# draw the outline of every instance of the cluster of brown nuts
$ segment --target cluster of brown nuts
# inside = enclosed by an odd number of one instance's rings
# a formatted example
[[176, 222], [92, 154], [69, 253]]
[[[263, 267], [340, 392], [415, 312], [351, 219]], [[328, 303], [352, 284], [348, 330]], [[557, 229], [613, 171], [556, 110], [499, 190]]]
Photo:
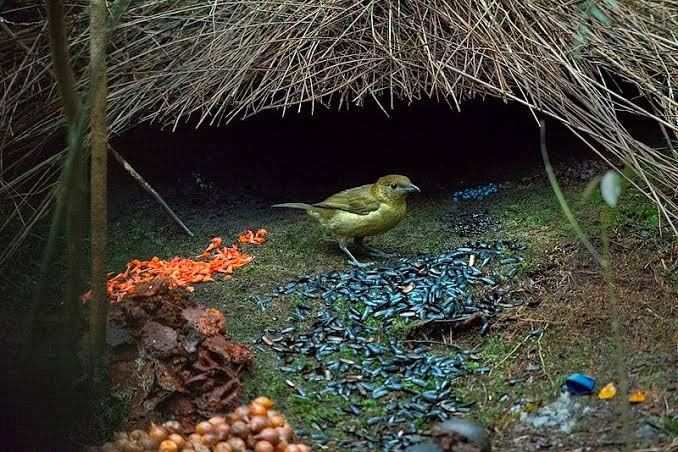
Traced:
[[163, 452], [177, 452], [182, 451], [207, 452], [310, 452], [310, 446], [292, 443], [294, 436], [292, 428], [278, 411], [272, 409], [274, 402], [266, 397], [258, 397], [248, 406], [241, 406], [225, 417], [217, 416], [197, 424], [194, 431], [186, 436], [181, 434], [181, 425], [176, 421], [169, 421], [159, 425], [152, 423], [149, 431], [135, 430], [129, 433], [118, 433], [114, 441], [103, 446], [103, 451], [132, 452], [158, 451]]

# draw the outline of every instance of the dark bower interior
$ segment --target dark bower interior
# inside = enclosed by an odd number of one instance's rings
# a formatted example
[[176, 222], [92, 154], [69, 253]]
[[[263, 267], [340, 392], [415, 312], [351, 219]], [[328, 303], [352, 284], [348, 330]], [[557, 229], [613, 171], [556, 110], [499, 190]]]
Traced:
[[[516, 103], [487, 98], [464, 102], [460, 113], [445, 103], [429, 101], [397, 106], [386, 115], [376, 104], [338, 112], [319, 108], [313, 113], [290, 111], [283, 117], [280, 111], [271, 110], [220, 126], [202, 125], [196, 129], [195, 120], [181, 125], [174, 131], [153, 125], [140, 125], [111, 142], [117, 151], [164, 196], [180, 196], [191, 191], [198, 175], [213, 195], [243, 193], [269, 201], [314, 201], [342, 189], [371, 182], [384, 174], [397, 173], [408, 175], [424, 192], [450, 191], [490, 182], [503, 182], [543, 165], [539, 147], [538, 123], [527, 108]], [[549, 150], [553, 162], [594, 157], [594, 153], [557, 121], [546, 118]], [[134, 183], [122, 170], [120, 165], [112, 164], [114, 190]]]

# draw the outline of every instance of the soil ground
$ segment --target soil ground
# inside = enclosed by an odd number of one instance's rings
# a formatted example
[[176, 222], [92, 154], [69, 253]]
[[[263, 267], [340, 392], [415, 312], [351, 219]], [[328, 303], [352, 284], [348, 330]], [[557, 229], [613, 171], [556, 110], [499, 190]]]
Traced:
[[[473, 408], [468, 415], [490, 429], [496, 450], [620, 450], [622, 410], [630, 414], [633, 449], [659, 450], [677, 448], [676, 394], [677, 344], [676, 317], [678, 245], [659, 224], [656, 212], [639, 193], [628, 191], [621, 200], [618, 219], [611, 231], [612, 280], [615, 301], [611, 299], [600, 268], [577, 240], [565, 220], [547, 182], [537, 169], [533, 175], [510, 181], [504, 191], [481, 200], [453, 203], [448, 190], [429, 191], [410, 199], [407, 219], [397, 228], [372, 243], [399, 256], [437, 252], [470, 241], [514, 239], [530, 245], [520, 276], [526, 285], [526, 305], [504, 312], [485, 336], [473, 330], [442, 334], [459, 347], [476, 350], [479, 366], [493, 369], [490, 374], [469, 374], [456, 390]], [[268, 201], [249, 196], [217, 195], [197, 189], [192, 195], [169, 195], [167, 199], [191, 228], [196, 237], [183, 236], [152, 200], [136, 189], [114, 199], [113, 214], [111, 271], [120, 270], [132, 258], [190, 256], [203, 249], [212, 236], [222, 236], [227, 243], [245, 230], [266, 227], [270, 238], [264, 246], [247, 248], [256, 261], [235, 273], [231, 280], [198, 285], [193, 296], [224, 311], [228, 322], [228, 334], [236, 341], [251, 342], [267, 327], [279, 326], [295, 307], [292, 299], [277, 300], [264, 313], [256, 309], [253, 298], [301, 275], [347, 268], [345, 256], [302, 212], [271, 209]], [[641, 388], [647, 395], [647, 402], [631, 406], [622, 393], [612, 401], [600, 401], [596, 395], [582, 397], [582, 403], [595, 409], [580, 419], [571, 435], [554, 428], [533, 429], [520, 422], [510, 410], [547, 404], [557, 397], [566, 376], [577, 371], [597, 377], [596, 391], [612, 380], [618, 387], [617, 342], [610, 326], [614, 303], [618, 306], [623, 358], [631, 388]], [[292, 397], [293, 393], [285, 384], [276, 356], [258, 351], [255, 371], [245, 377], [245, 399], [268, 394], [297, 427], [307, 428], [314, 421], [333, 417], [332, 407], [312, 406]], [[560, 174], [569, 203], [599, 250], [602, 204], [600, 196], [582, 197], [589, 179], [569, 177], [582, 171], [566, 171], [566, 164]], [[467, 237], [453, 224], [464, 221], [467, 232], [480, 227], [473, 214], [481, 214], [499, 225]], [[443, 340], [439, 332], [425, 337], [422, 331], [409, 333], [411, 340]], [[595, 170], [601, 168], [590, 162], [582, 164]]]
[[[455, 392], [473, 407], [467, 416], [488, 427], [496, 450], [621, 450], [621, 412], [629, 413], [633, 450], [678, 450], [677, 388], [678, 340], [675, 303], [678, 298], [678, 242], [660, 222], [656, 211], [642, 195], [630, 190], [623, 193], [610, 234], [614, 298], [610, 297], [601, 270], [581, 244], [565, 220], [543, 173], [538, 167], [532, 173], [507, 180], [506, 190], [480, 200], [453, 203], [450, 188], [435, 184], [409, 200], [407, 217], [397, 228], [371, 242], [376, 246], [400, 256], [439, 252], [471, 241], [516, 240], [529, 245], [519, 276], [525, 287], [525, 305], [503, 312], [484, 336], [474, 329], [461, 332], [404, 331], [410, 340], [441, 341], [440, 350], [450, 349], [448, 344], [475, 351], [478, 368], [490, 368], [491, 372], [473, 372], [459, 382]], [[346, 257], [303, 212], [270, 208], [271, 200], [244, 193], [221, 194], [209, 188], [191, 187], [174, 192], [158, 189], [196, 235], [190, 239], [170, 220], [156, 202], [134, 184], [122, 184], [111, 197], [111, 255], [109, 271], [122, 271], [129, 260], [198, 255], [215, 235], [230, 243], [246, 230], [264, 227], [270, 232], [264, 246], [243, 246], [256, 257], [253, 263], [235, 272], [232, 279], [196, 285], [193, 297], [226, 313], [228, 335], [235, 341], [251, 343], [266, 328], [282, 325], [295, 306], [293, 300], [282, 297], [262, 313], [252, 300], [301, 275], [347, 269]], [[597, 377], [596, 391], [611, 380], [619, 387], [618, 345], [632, 389], [641, 388], [648, 397], [644, 403], [629, 406], [623, 393], [611, 401], [600, 401], [595, 393], [578, 400], [595, 410], [581, 417], [570, 435], [554, 428], [531, 428], [520, 422], [514, 411], [544, 405], [557, 398], [566, 376], [577, 371]], [[341, 423], [331, 407], [300, 401], [285, 383], [276, 357], [268, 352], [257, 352], [255, 369], [244, 377], [244, 401], [263, 394], [273, 398], [295, 427], [308, 428], [313, 422], [329, 418]], [[587, 172], [565, 163], [558, 173], [568, 201], [596, 247], [601, 250], [601, 214], [605, 209], [599, 195], [582, 196], [590, 177], [573, 176], [601, 172], [599, 164], [581, 163]], [[4, 290], [20, 291], [29, 287], [28, 280], [2, 281]], [[613, 334], [611, 318], [615, 304], [619, 312], [621, 345]], [[10, 337], [17, 323], [4, 315], [3, 327]], [[104, 414], [107, 419], [124, 419], [124, 411]], [[496, 225], [483, 229], [481, 223], [488, 219]], [[486, 229], [470, 236], [466, 233]]]

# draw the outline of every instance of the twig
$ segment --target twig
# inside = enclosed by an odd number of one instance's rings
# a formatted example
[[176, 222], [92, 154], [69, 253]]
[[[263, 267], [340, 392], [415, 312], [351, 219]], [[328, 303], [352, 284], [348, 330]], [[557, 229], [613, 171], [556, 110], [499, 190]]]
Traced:
[[[24, 42], [20, 40], [6, 24], [0, 17], [0, 28], [2, 28], [17, 44], [20, 47], [28, 54], [32, 51], [31, 50]], [[0, 7], [1, 9], [1, 4]]]
[[491, 375], [494, 370], [499, 367], [515, 353], [523, 344], [527, 342], [532, 335], [530, 333], [503, 358], [496, 364], [493, 367], [487, 375]]
[[568, 322], [563, 322], [551, 320], [539, 319], [525, 317], [513, 316], [503, 317], [498, 319], [498, 321], [506, 321], [515, 320], [525, 322], [530, 322], [550, 324], [565, 324]]
[[538, 348], [539, 355], [542, 368], [542, 371], [545, 373], [549, 380], [552, 387], [554, 387], [555, 383], [552, 378], [550, 374], [546, 369], [545, 361], [543, 353], [543, 348], [541, 342], [542, 337], [548, 327], [548, 324], [544, 329], [544, 330], [539, 336], [537, 340]]
[[194, 235], [163, 199], [144, 179], [122, 156], [109, 145], [109, 149], [113, 156], [134, 179], [148, 192], [153, 196], [175, 221], [189, 236], [193, 237]]

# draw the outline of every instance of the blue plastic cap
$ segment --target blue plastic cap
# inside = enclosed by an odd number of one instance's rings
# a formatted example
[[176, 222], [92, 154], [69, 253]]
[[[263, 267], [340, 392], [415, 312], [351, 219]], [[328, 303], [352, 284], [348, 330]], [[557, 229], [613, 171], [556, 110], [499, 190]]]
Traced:
[[590, 394], [595, 386], [595, 380], [593, 377], [586, 375], [577, 373], [571, 375], [567, 378], [565, 383], [567, 391], [571, 394], [576, 395], [581, 395]]

